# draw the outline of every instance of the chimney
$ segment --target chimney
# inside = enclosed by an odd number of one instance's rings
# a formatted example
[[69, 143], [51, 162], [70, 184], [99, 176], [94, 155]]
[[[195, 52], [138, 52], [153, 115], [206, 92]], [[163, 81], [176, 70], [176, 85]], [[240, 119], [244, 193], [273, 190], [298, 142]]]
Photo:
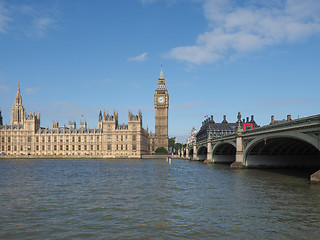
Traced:
[[291, 121], [292, 119], [291, 120], [291, 115], [287, 115], [287, 121]]
[[245, 118], [247, 119], [246, 121], [248, 124], [249, 120], [249, 117]]
[[251, 122], [254, 122], [254, 115], [251, 115]]
[[213, 115], [211, 115], [211, 121], [213, 121]]
[[275, 123], [274, 122], [274, 115], [272, 115], [271, 118], [271, 124]]

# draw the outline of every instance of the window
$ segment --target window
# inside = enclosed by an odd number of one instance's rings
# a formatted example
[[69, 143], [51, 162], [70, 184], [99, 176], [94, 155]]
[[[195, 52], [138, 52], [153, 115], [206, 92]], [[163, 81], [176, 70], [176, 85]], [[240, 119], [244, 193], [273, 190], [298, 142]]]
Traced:
[[39, 142], [39, 137], [37, 136], [36, 138], [36, 142]]
[[31, 145], [28, 145], [27, 150], [30, 151], [31, 149]]
[[36, 149], [38, 152], [39, 148], [39, 145], [36, 145]]
[[22, 144], [20, 150], [23, 151], [23, 146]]
[[54, 146], [54, 151], [58, 150], [57, 149], [57, 146], [55, 144]]
[[81, 148], [81, 145], [78, 145], [78, 149], [80, 152]]
[[6, 138], [2, 137], [2, 143], [4, 143], [4, 139]]
[[9, 136], [8, 138], [8, 143], [12, 142], [11, 141], [11, 138]]
[[112, 136], [110, 135], [108, 135], [107, 140], [107, 141], [111, 142], [109, 141], [112, 141]]
[[91, 151], [93, 151], [93, 145], [91, 145]]
[[112, 145], [110, 144], [107, 145], [107, 150], [110, 151], [112, 150]]
[[64, 137], [60, 136], [60, 142], [63, 142], [63, 138]]
[[97, 150], [99, 150], [99, 145], [97, 145]]
[[133, 144], [132, 146], [132, 150], [135, 151], [136, 149], [136, 144]]
[[132, 141], [136, 141], [136, 135], [133, 135], [132, 137]]
[[14, 142], [17, 143], [17, 137], [14, 137]]
[[97, 142], [99, 142], [99, 136], [97, 136]]
[[75, 140], [75, 137], [73, 135], [72, 137], [72, 142], [76, 141]]
[[87, 142], [87, 137], [85, 136], [84, 138], [84, 142]]
[[43, 144], [42, 146], [42, 150], [44, 151], [45, 150], [45, 146]]
[[69, 138], [70, 137], [66, 136], [66, 142], [69, 142]]
[[75, 149], [75, 146], [73, 144], [72, 146], [72, 151], [76, 150]]
[[79, 136], [78, 138], [78, 142], [81, 142], [81, 137]]
[[91, 142], [95, 141], [93, 140], [93, 136], [91, 136]]
[[58, 137], [54, 136], [54, 142], [57, 142], [57, 138]]
[[5, 149], [4, 144], [2, 147], [2, 151], [6, 151], [3, 149]]
[[63, 145], [60, 145], [60, 150], [63, 150]]
[[42, 142], [45, 142], [45, 137], [42, 137]]
[[50, 144], [51, 140], [51, 137], [49, 135], [48, 137], [48, 141]]
[[11, 151], [11, 146], [9, 145], [8, 147], [8, 151]]
[[70, 150], [69, 149], [69, 145], [66, 145], [66, 151]]
[[51, 150], [51, 146], [49, 144], [47, 147], [48, 152], [49, 151]]
[[123, 141], [123, 135], [121, 135], [121, 141]]
[[21, 143], [23, 143], [23, 137], [21, 137], [20, 140]]
[[87, 150], [87, 145], [84, 145], [84, 150]]

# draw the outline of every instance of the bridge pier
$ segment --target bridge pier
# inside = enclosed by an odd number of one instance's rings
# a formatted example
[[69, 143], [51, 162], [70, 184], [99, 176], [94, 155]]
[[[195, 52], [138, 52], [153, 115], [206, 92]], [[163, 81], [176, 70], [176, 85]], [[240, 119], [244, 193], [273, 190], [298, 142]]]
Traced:
[[193, 146], [193, 155], [192, 160], [197, 160], [197, 147], [195, 143]]
[[207, 142], [207, 156], [205, 161], [203, 162], [207, 164], [209, 163], [213, 163], [212, 156], [212, 148], [211, 139], [208, 139]]
[[320, 170], [316, 171], [318, 172], [313, 173], [310, 177], [311, 184], [312, 183], [320, 183]]
[[237, 132], [236, 143], [236, 151], [235, 162], [234, 162], [230, 165], [232, 169], [233, 168], [243, 168], [244, 166], [243, 161], [244, 163], [243, 147], [243, 143], [242, 132], [240, 131]]

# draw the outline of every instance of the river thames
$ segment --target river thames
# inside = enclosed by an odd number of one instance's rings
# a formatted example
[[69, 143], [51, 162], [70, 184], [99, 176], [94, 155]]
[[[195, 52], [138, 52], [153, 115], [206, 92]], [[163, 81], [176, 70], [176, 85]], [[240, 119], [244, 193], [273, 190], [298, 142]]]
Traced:
[[320, 185], [309, 184], [309, 173], [283, 170], [232, 169], [224, 165], [211, 165], [175, 159], [170, 164], [164, 160], [0, 160], [0, 239], [320, 239]]

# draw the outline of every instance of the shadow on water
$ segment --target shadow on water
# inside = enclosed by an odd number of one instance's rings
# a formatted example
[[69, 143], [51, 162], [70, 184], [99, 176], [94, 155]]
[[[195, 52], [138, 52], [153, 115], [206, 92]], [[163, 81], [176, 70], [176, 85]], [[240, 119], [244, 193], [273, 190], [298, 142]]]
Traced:
[[318, 168], [282, 168], [278, 169], [274, 168], [268, 168], [266, 169], [255, 169], [255, 170], [267, 172], [279, 174], [286, 175], [291, 177], [295, 177], [305, 179], [310, 179], [310, 176], [314, 173], [320, 169]]
[[[305, 168], [293, 167], [285, 167], [281, 168], [265, 167], [263, 168], [255, 167], [240, 169], [234, 169], [230, 168], [230, 164], [228, 163], [218, 163], [214, 164], [209, 164], [206, 166], [212, 166], [216, 169], [221, 169], [228, 170], [226, 169], [244, 171], [242, 170], [246, 169], [246, 171], [251, 171], [265, 173], [272, 173], [280, 175], [283, 175], [291, 177], [295, 177], [303, 179], [307, 179], [309, 180], [311, 175], [319, 170], [320, 170], [320, 167]], [[203, 162], [199, 162], [197, 163], [201, 163]]]

